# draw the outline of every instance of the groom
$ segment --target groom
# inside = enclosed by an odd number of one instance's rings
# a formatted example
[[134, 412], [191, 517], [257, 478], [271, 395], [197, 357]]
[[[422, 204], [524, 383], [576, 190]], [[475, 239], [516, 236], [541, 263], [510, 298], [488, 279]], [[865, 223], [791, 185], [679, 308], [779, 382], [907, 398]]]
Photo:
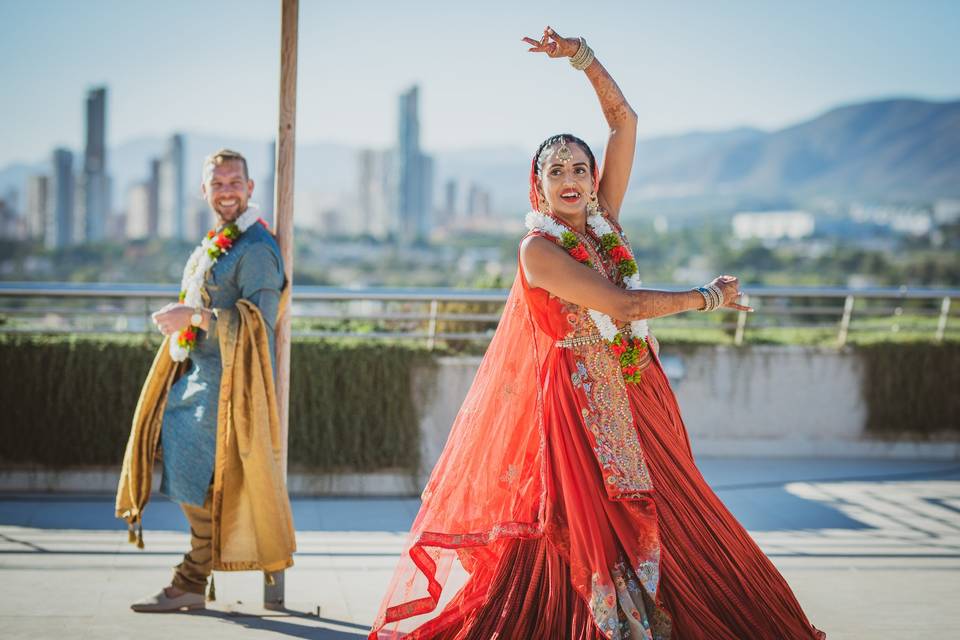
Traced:
[[190, 526], [191, 549], [174, 569], [172, 584], [130, 606], [137, 612], [163, 612], [202, 608], [210, 570], [261, 570], [269, 574], [292, 565], [294, 534], [283, 470], [274, 384], [274, 326], [280, 311], [284, 277], [280, 249], [266, 225], [247, 204], [255, 185], [249, 178], [246, 160], [239, 152], [223, 149], [209, 156], [203, 164], [201, 192], [216, 218], [216, 228], [211, 230], [186, 264], [179, 303], [169, 304], [153, 315], [155, 325], [166, 338], [156, 357], [138, 403], [117, 495], [117, 516], [128, 520], [132, 540], [142, 547], [142, 513], [150, 494], [151, 472], [159, 441], [162, 451], [162, 493], [180, 504]]

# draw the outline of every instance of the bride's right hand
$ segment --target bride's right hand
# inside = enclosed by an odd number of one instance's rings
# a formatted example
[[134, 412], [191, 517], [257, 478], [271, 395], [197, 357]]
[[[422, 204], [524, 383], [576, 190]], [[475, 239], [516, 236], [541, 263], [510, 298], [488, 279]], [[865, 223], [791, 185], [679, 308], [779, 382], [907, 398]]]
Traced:
[[577, 38], [564, 38], [554, 31], [551, 27], [547, 26], [544, 30], [543, 35], [539, 41], [530, 37], [524, 37], [522, 40], [531, 46], [528, 52], [541, 53], [546, 53], [550, 58], [570, 57], [574, 56], [578, 51], [580, 46], [580, 40]]
[[739, 281], [737, 277], [729, 275], [721, 275], [714, 279], [710, 284], [715, 285], [719, 288], [723, 296], [723, 303], [720, 307], [735, 309], [733, 310], [752, 312], [754, 308], [740, 304], [736, 301], [743, 295], [739, 288]]

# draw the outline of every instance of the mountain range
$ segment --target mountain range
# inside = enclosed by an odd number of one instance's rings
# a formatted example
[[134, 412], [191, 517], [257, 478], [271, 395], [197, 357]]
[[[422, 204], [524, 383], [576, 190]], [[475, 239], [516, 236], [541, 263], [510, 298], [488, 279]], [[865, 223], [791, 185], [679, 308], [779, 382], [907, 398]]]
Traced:
[[694, 195], [731, 193], [756, 197], [825, 196], [843, 199], [926, 199], [960, 195], [960, 101], [934, 102], [910, 99], [892, 99], [839, 107], [808, 121], [773, 132], [744, 129], [720, 133], [696, 134], [640, 142], [631, 193], [634, 197], [656, 194], [657, 190]]
[[[942, 102], [903, 98], [871, 101], [834, 108], [814, 118], [776, 131], [742, 128], [717, 132], [700, 132], [638, 140], [634, 170], [624, 210], [646, 209], [644, 204], [683, 200], [710, 202], [779, 201], [823, 197], [844, 200], [898, 201], [927, 201], [943, 197], [960, 197], [960, 100]], [[526, 207], [526, 182], [530, 151], [515, 147], [435, 151], [436, 194], [447, 179], [455, 179], [465, 186], [473, 182], [491, 190], [495, 211], [511, 214]], [[357, 180], [356, 147], [342, 144], [318, 143], [297, 145], [296, 208], [308, 218], [330, 208], [352, 209]], [[159, 138], [142, 138], [113, 146], [108, 159], [114, 182], [115, 202], [122, 205], [129, 184], [145, 178], [150, 157], [160, 154], [165, 142]], [[246, 152], [254, 179], [266, 177], [270, 163], [268, 141], [199, 134], [186, 134], [187, 176], [195, 169], [198, 177], [202, 157], [212, 149], [227, 146]], [[12, 165], [0, 170], [0, 195], [14, 188], [21, 192], [27, 176], [48, 170], [46, 162]]]

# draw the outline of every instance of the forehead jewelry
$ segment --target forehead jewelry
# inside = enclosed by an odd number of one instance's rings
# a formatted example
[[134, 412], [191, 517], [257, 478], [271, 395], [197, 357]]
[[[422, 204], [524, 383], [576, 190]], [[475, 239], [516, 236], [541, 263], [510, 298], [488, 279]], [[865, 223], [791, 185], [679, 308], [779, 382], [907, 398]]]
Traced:
[[572, 153], [566, 143], [565, 138], [561, 138], [561, 145], [557, 152], [557, 157], [561, 162], [565, 164], [572, 160]]

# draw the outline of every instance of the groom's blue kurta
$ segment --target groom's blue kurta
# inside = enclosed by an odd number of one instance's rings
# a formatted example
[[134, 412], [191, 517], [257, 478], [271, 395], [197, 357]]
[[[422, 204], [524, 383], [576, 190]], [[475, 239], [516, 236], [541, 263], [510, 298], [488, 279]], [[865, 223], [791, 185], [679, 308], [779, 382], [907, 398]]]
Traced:
[[[212, 477], [215, 457], [219, 390], [222, 366], [215, 319], [211, 319], [208, 332], [199, 331], [195, 348], [191, 351], [189, 369], [171, 388], [164, 412], [161, 436], [163, 455], [163, 476], [160, 491], [177, 502], [203, 505]], [[274, 328], [284, 279], [281, 254], [274, 238], [262, 224], [255, 223], [244, 232], [226, 255], [220, 257], [206, 277], [205, 286], [213, 309], [231, 308], [242, 298], [250, 301], [259, 308], [267, 328], [271, 357], [275, 367]]]

